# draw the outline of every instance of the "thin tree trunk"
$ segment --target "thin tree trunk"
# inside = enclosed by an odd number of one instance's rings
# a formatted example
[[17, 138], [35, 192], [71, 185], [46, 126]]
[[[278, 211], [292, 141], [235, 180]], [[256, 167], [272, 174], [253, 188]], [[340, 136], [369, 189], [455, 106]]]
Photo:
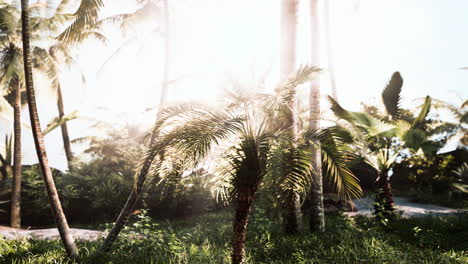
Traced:
[[[72, 168], [73, 153], [72, 153], [70, 140], [68, 131], [67, 122], [66, 122], [61, 125], [61, 128], [62, 136], [68, 167], [70, 171]], [[63, 97], [60, 84], [59, 84], [57, 88], [57, 106], [59, 114], [59, 119], [63, 118], [64, 114], [64, 108]]]
[[248, 192], [240, 194], [237, 200], [237, 205], [235, 211], [235, 218], [233, 228], [233, 234], [232, 245], [233, 249], [232, 256], [232, 264], [240, 264], [245, 263], [245, 246], [246, 234], [248, 222], [248, 218], [251, 210], [251, 206], [253, 201], [253, 195], [250, 195]]
[[[109, 233], [100, 249], [100, 252], [107, 252], [111, 249], [113, 244], [124, 227], [136, 204], [143, 188], [144, 183], [152, 163], [155, 157], [154, 155], [147, 155], [144, 161], [137, 178], [137, 184], [130, 194], [113, 227]], [[171, 67], [170, 63], [171, 53], [170, 46], [171, 48], [171, 41], [170, 18], [168, 0], [163, 0], [165, 19], [165, 30], [166, 34], [165, 45], [166, 52], [165, 53], [165, 57], [163, 79], [161, 90], [160, 104], [159, 105], [157, 120], [159, 119], [159, 114], [163, 107], [166, 101]], [[159, 131], [153, 131], [149, 142], [148, 149], [151, 149], [155, 143], [159, 135]]]
[[42, 175], [49, 199], [50, 204], [58, 229], [61, 238], [68, 256], [73, 258], [78, 257], [78, 250], [71, 235], [67, 221], [63, 211], [48, 162], [43, 135], [41, 129], [38, 115], [34, 88], [32, 71], [29, 32], [29, 21], [28, 0], [21, 0], [22, 41], [23, 43], [23, 55], [25, 76], [25, 80], [31, 125], [32, 130], [37, 154], [41, 170]]
[[329, 1], [324, 1], [324, 11], [325, 33], [325, 37], [328, 65], [328, 72], [330, 80], [330, 81], [332, 96], [338, 103], [338, 97], [336, 85], [336, 81], [334, 65], [333, 52], [333, 45], [331, 36], [331, 32], [330, 9], [330, 5]]
[[[298, 3], [297, 0], [282, 0], [281, 13], [282, 11], [281, 18], [282, 29], [281, 38], [281, 56], [280, 61], [282, 77], [287, 77], [294, 70], [296, 61], [296, 49], [297, 27], [297, 7]], [[299, 195], [286, 195], [287, 199], [293, 199], [291, 200], [285, 201], [284, 224], [285, 232], [290, 233], [294, 233], [298, 232], [301, 225], [302, 217], [300, 209], [300, 199]], [[289, 116], [290, 126], [289, 136], [292, 138], [292, 147], [296, 147], [297, 131], [296, 102], [296, 94], [294, 93], [289, 103], [291, 111]]]
[[[310, 200], [311, 200], [310, 217], [310, 230], [322, 232], [325, 231], [324, 209], [323, 202], [323, 183], [321, 165], [322, 165], [320, 148], [318, 147], [311, 146], [310, 152], [315, 171], [312, 176], [312, 180]], [[319, 65], [319, 35], [318, 0], [311, 0], [310, 5], [311, 31], [311, 65]], [[313, 130], [320, 130], [320, 86], [318, 79], [311, 80], [309, 104], [310, 109], [309, 116], [309, 127]]]
[[21, 87], [18, 79], [17, 87], [15, 87], [14, 114], [14, 156], [13, 177], [12, 184], [11, 207], [11, 219], [10, 226], [16, 228], [20, 228], [21, 226], [20, 204], [21, 198], [21, 182], [22, 172], [21, 155], [22, 157], [21, 148]]

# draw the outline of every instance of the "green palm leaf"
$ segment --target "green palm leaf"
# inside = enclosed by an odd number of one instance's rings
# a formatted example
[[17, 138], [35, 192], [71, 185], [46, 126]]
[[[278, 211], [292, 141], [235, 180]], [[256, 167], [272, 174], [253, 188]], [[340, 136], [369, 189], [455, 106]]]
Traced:
[[400, 101], [400, 95], [403, 83], [403, 80], [399, 72], [394, 72], [390, 80], [384, 89], [382, 93], [382, 99], [388, 115], [392, 116], [392, 119], [397, 119], [400, 109], [399, 105]]
[[412, 127], [417, 128], [415, 127], [420, 127], [423, 125], [426, 118], [430, 111], [432, 100], [430, 96], [426, 96], [425, 100], [421, 108], [420, 112], [416, 118], [413, 122]]

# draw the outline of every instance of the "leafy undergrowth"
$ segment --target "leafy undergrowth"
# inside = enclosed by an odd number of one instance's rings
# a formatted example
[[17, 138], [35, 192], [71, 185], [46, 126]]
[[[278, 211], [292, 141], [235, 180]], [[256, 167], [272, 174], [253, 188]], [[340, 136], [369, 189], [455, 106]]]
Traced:
[[[468, 215], [433, 218], [400, 219], [384, 227], [365, 217], [358, 217], [351, 219], [345, 219], [341, 217], [328, 218], [326, 234], [311, 234], [307, 232], [292, 236], [283, 236], [280, 226], [257, 213], [251, 220], [247, 244], [248, 263], [442, 263], [468, 263]], [[111, 253], [99, 256], [95, 254], [101, 242], [78, 242], [82, 259], [72, 261], [67, 259], [61, 243], [57, 241], [23, 240], [15, 241], [0, 240], [0, 263], [166, 263], [230, 263], [231, 211], [223, 211], [194, 218], [184, 222], [152, 223], [148, 217], [142, 216], [127, 229]]]

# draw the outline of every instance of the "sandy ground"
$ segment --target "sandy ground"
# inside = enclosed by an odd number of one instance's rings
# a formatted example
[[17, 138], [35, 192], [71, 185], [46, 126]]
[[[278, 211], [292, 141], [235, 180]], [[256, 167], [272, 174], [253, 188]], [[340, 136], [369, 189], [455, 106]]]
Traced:
[[[395, 202], [398, 208], [402, 213], [402, 217], [412, 217], [432, 215], [442, 215], [462, 213], [466, 213], [466, 211], [428, 204], [412, 203], [408, 198], [394, 197]], [[30, 238], [43, 239], [59, 239], [59, 234], [57, 228], [29, 230], [9, 228], [11, 227], [0, 226], [0, 235], [8, 239]], [[360, 198], [362, 199], [353, 200], [358, 211], [356, 212], [348, 212], [344, 214], [351, 216], [358, 215], [371, 215], [372, 206], [374, 202], [372, 198]], [[71, 228], [72, 235], [77, 240], [95, 240], [106, 234], [101, 231]]]

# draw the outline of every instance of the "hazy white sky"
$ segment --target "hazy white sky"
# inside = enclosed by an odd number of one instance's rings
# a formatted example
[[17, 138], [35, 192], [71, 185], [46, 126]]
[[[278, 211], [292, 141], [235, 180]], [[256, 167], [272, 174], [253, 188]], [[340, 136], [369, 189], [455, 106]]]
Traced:
[[[410, 108], [416, 104], [412, 99], [430, 95], [440, 99], [456, 102], [456, 94], [466, 99], [468, 94], [468, 72], [458, 69], [468, 65], [468, 38], [466, 31], [468, 24], [468, 0], [331, 0], [332, 35], [338, 94], [343, 105], [357, 110], [360, 102], [374, 103], [378, 101], [380, 93], [393, 71], [400, 71], [405, 81], [403, 89], [404, 105]], [[173, 2], [172, 11], [176, 34], [173, 49], [173, 78], [179, 80], [171, 89], [169, 96], [171, 101], [192, 100], [212, 100], [220, 91], [220, 84], [227, 74], [247, 79], [251, 78], [252, 73], [260, 74], [268, 70], [274, 80], [278, 72], [280, 0], [182, 0]], [[157, 106], [163, 59], [163, 40], [156, 34], [145, 33], [141, 38], [142, 42], [133, 45], [111, 60], [101, 69], [102, 64], [121, 45], [117, 30], [109, 30], [110, 45], [106, 47], [92, 41], [80, 50], [78, 60], [87, 77], [87, 86], [81, 84], [76, 74], [66, 73], [63, 77], [66, 108], [69, 112], [78, 108], [84, 116], [99, 116], [97, 108], [104, 107], [116, 112], [124, 112], [134, 120], [152, 122], [152, 114], [141, 115], [146, 108]], [[298, 65], [309, 63], [308, 52], [309, 43], [308, 26], [308, 1], [302, 0], [299, 7]], [[52, 166], [64, 169], [65, 161], [59, 129], [45, 138]], [[56, 114], [55, 104], [43, 98], [40, 106], [41, 120], [44, 125]], [[117, 13], [132, 7], [126, 0], [108, 0], [103, 14]], [[69, 122], [71, 138], [79, 137], [90, 133], [85, 120]], [[26, 146], [25, 163], [33, 162], [36, 157], [31, 143]], [[326, 71], [322, 76], [323, 95], [330, 93]], [[328, 65], [324, 63], [320, 65], [326, 69]], [[327, 107], [325, 99], [322, 104]]]

